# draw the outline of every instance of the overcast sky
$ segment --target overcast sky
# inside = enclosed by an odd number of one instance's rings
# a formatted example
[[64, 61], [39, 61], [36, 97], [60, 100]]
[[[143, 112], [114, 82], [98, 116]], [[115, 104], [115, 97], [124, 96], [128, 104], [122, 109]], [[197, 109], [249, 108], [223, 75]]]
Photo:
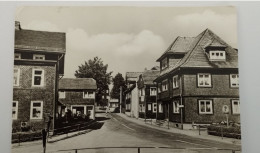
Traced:
[[192, 8], [178, 7], [22, 7], [17, 9], [15, 20], [22, 22], [20, 26], [24, 29], [65, 32], [66, 36], [65, 77], [74, 77], [74, 73], [81, 64], [90, 59], [96, 56], [100, 57], [108, 67], [109, 71], [113, 71], [113, 76], [119, 72], [125, 76], [125, 72], [132, 71], [142, 72], [145, 67], [149, 69], [158, 64], [156, 60], [166, 49], [177, 36], [196, 36], [208, 27], [211, 30], [232, 46], [237, 48], [237, 22], [236, 9], [233, 7], [196, 7]]

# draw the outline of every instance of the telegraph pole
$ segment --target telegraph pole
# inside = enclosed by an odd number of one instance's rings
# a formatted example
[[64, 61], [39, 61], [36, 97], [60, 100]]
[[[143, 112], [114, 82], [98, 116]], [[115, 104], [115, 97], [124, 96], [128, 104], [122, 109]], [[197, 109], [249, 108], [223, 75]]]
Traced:
[[120, 107], [120, 113], [122, 113], [122, 86], [120, 86], [120, 105], [119, 103]]

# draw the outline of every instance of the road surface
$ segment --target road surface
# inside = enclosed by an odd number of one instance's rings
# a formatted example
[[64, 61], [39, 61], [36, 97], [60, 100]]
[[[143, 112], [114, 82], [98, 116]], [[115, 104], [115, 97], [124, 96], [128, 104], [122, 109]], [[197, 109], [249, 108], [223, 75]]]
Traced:
[[[195, 138], [179, 134], [171, 133], [162, 131], [137, 124], [129, 121], [115, 114], [111, 114], [107, 118], [103, 112], [97, 116], [98, 121], [97, 126], [100, 129], [93, 130], [85, 134], [74, 137], [53, 143], [47, 143], [47, 147], [46, 152], [51, 153], [75, 153], [75, 150], [69, 150], [72, 149], [88, 148], [99, 147], [167, 147], [174, 148], [176, 149], [158, 148], [141, 148], [140, 153], [208, 153], [232, 153], [232, 150], [216, 150], [216, 148], [229, 149], [240, 149], [240, 146]], [[39, 153], [43, 152], [41, 140], [34, 142], [30, 142], [22, 143], [20, 147], [16, 144], [13, 145], [12, 150], [13, 153]], [[77, 150], [77, 153], [138, 153], [138, 148], [108, 148], [104, 149], [101, 148], [88, 150], [83, 149], [81, 150]], [[66, 151], [60, 151], [62, 150], [68, 150]]]

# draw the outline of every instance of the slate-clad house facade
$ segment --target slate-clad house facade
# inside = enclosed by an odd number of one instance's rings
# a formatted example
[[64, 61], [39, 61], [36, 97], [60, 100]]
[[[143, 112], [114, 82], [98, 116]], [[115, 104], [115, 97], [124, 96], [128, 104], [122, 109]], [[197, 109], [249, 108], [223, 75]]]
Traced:
[[127, 88], [127, 90], [125, 92], [125, 110], [125, 114], [127, 114], [129, 116], [138, 118], [139, 116], [139, 106], [138, 93], [137, 82], [139, 78], [139, 75], [143, 73], [141, 72], [126, 72], [126, 77], [125, 77]]
[[18, 131], [22, 128], [26, 128], [30, 127], [31, 129], [38, 130], [46, 127], [46, 123], [51, 119], [50, 129], [54, 129], [54, 121], [56, 117], [55, 113], [56, 113], [57, 91], [58, 78], [64, 74], [64, 57], [66, 49], [65, 42], [65, 33], [40, 31], [28, 30], [22, 29], [19, 22], [15, 22], [15, 38], [14, 61], [13, 88], [13, 103], [12, 107], [13, 129]]
[[139, 77], [138, 83], [138, 87], [139, 95], [138, 93], [139, 99], [139, 117], [142, 118], [156, 118], [157, 108], [156, 98], [157, 92], [157, 86], [153, 80], [157, 78], [159, 75], [160, 71], [155, 69], [156, 70], [145, 70]]
[[88, 115], [91, 119], [95, 119], [95, 95], [97, 88], [96, 81], [92, 78], [61, 78], [59, 82], [59, 102], [63, 105], [59, 105], [58, 108], [59, 117], [64, 117], [67, 110], [69, 110], [72, 112], [72, 116], [76, 117], [79, 116]]
[[233, 48], [210, 30], [207, 29], [195, 37], [177, 37], [164, 53], [158, 58], [157, 62], [160, 62], [160, 75], [154, 80], [157, 84], [157, 102], [158, 108], [157, 113], [157, 119], [168, 119], [179, 127], [181, 122], [186, 123], [194, 123], [201, 124], [225, 121], [227, 116], [221, 111], [224, 105], [228, 106], [229, 110], [228, 116], [230, 121], [236, 122], [240, 122], [240, 110], [239, 93], [238, 89], [239, 85], [238, 64], [238, 51]]

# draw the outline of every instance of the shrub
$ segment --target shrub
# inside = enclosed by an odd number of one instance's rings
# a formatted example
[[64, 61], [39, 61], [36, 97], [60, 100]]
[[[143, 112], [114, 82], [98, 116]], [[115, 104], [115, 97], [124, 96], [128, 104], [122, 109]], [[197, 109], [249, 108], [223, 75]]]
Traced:
[[19, 141], [20, 138], [20, 142], [32, 141], [41, 139], [42, 138], [42, 134], [41, 131], [36, 131], [38, 132], [23, 132], [13, 133], [12, 136], [12, 143], [18, 143]]
[[211, 125], [207, 127], [208, 133], [210, 135], [222, 136], [222, 133], [224, 137], [234, 138], [241, 139], [241, 127], [239, 126], [230, 127], [226, 127], [222, 125]]

